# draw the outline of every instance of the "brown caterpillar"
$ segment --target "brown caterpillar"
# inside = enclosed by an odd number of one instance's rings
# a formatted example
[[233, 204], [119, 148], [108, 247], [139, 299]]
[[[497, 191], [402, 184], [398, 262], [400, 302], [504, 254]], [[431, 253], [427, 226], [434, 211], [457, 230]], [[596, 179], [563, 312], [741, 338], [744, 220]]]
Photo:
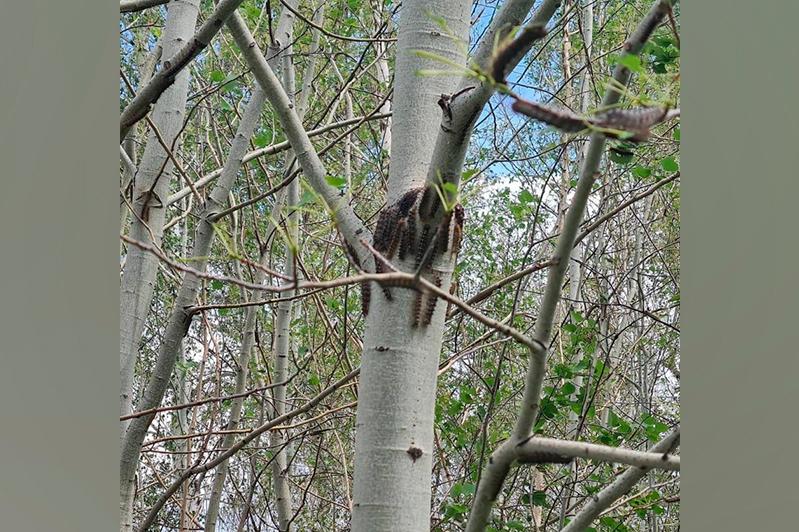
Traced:
[[373, 245], [376, 250], [382, 252], [386, 250], [389, 244], [391, 237], [394, 215], [394, 209], [391, 207], [386, 207], [380, 214], [375, 229], [373, 237]]
[[422, 316], [423, 306], [424, 292], [420, 291], [415, 298], [414, 307], [412, 326], [414, 328], [418, 327]]
[[463, 232], [463, 226], [465, 215], [462, 205], [457, 204], [454, 209], [454, 213], [455, 223], [453, 228], [452, 241], [450, 249], [451, 257], [457, 256], [460, 250]]
[[[449, 290], [449, 294], [453, 296], [455, 296], [456, 295], [458, 283], [456, 279], [452, 279], [450, 287]], [[449, 315], [453, 306], [454, 305], [450, 302], [447, 303], [446, 315]]]
[[391, 235], [389, 243], [385, 253], [385, 258], [390, 261], [396, 253], [402, 239], [404, 228], [406, 224], [405, 220], [399, 219], [396, 223]]
[[399, 260], [403, 260], [408, 254], [412, 252], [414, 244], [416, 224], [415, 225], [414, 213], [412, 213], [404, 222], [405, 224], [399, 249]]
[[532, 24], [522, 29], [516, 38], [508, 42], [496, 51], [492, 63], [491, 75], [496, 83], [504, 84], [508, 67], [518, 62], [521, 58], [530, 48], [535, 41], [542, 38], [547, 35], [547, 30], [542, 25], [536, 24]]
[[440, 254], [445, 254], [449, 246], [449, 235], [452, 222], [453, 212], [452, 210], [447, 213], [442, 221], [441, 226], [441, 231], [439, 231], [437, 246], [438, 247], [437, 252]]
[[538, 451], [530, 455], [518, 458], [517, 460], [521, 463], [536, 464], [550, 463], [565, 464], [571, 463], [574, 459], [573, 457], [567, 456], [552, 452], [544, 451]]
[[417, 247], [416, 253], [415, 264], [414, 268], [419, 268], [429, 245], [430, 241], [430, 225], [424, 225]]
[[429, 221], [436, 214], [441, 202], [438, 196], [438, 194], [434, 186], [428, 184], [424, 189], [419, 205], [418, 211], [420, 220], [424, 222]]
[[397, 207], [398, 215], [402, 218], [409, 216], [409, 215], [424, 187], [417, 187], [406, 192], [397, 202]]
[[364, 316], [368, 315], [369, 308], [370, 304], [371, 294], [371, 284], [367, 281], [360, 283], [361, 291], [361, 297], [362, 301], [361, 303], [362, 309], [362, 313]]
[[[430, 324], [438, 301], [438, 298], [436, 294], [428, 294], [427, 306], [422, 325], [426, 326]], [[436, 271], [434, 279], [434, 284], [440, 289], [442, 282], [440, 274]]]
[[513, 110], [520, 113], [553, 126], [567, 133], [576, 133], [587, 128], [586, 120], [567, 110], [559, 110], [521, 99], [517, 99], [512, 105]]
[[[432, 257], [444, 254], [449, 248], [452, 254], [457, 254], [462, 236], [462, 229], [464, 214], [463, 208], [459, 203], [450, 211], [443, 214], [440, 223], [435, 226], [431, 223], [442, 203], [435, 188], [430, 185], [409, 190], [394, 203], [385, 207], [378, 217], [373, 238], [373, 248], [381, 257], [375, 256], [375, 272], [381, 274], [389, 270], [385, 261], [391, 260], [398, 254], [400, 260], [405, 260], [409, 255], [414, 257], [416, 270], [423, 269], [427, 275], [432, 275], [433, 282], [440, 287], [442, 282], [440, 273], [431, 271], [428, 267]], [[429, 324], [435, 311], [438, 298], [418, 288], [411, 279], [398, 281], [378, 282], [387, 300], [394, 300], [388, 287], [402, 287], [415, 290], [417, 294], [414, 302], [413, 317], [413, 327]], [[362, 283], [362, 309], [365, 316], [368, 312], [371, 298], [371, 283]]]
[[[624, 131], [633, 134], [625, 139], [636, 143], [648, 140], [652, 126], [664, 120], [668, 114], [668, 108], [650, 107], [625, 110], [617, 109], [611, 109], [599, 114], [592, 118], [584, 118], [566, 109], [556, 109], [533, 102], [520, 99], [516, 99], [512, 106], [512, 110], [553, 126], [567, 133], [576, 133], [593, 126], [598, 128]], [[622, 134], [615, 131], [602, 131], [605, 136], [611, 138], [622, 138]]]

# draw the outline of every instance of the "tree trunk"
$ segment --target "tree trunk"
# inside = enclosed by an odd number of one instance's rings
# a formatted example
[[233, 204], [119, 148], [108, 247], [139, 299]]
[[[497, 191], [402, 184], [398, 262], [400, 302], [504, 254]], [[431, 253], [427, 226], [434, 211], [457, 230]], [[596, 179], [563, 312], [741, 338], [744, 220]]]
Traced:
[[[121, 284], [120, 315], [120, 392], [121, 417], [131, 413], [133, 400], [133, 375], [138, 353], [139, 344], [153, 295], [159, 259], [145, 251], [130, 245], [125, 262]], [[173, 167], [164, 148], [154, 132], [150, 131], [145, 149], [134, 180], [132, 205], [136, 214], [132, 218], [129, 236], [134, 240], [160, 245], [166, 211], [165, 204]], [[152, 121], [173, 153], [177, 150], [176, 137], [183, 124], [189, 85], [189, 70], [185, 69], [178, 74], [173, 85], [162, 94], [152, 112]], [[164, 58], [168, 60], [193, 36], [199, 9], [200, 0], [187, 0], [170, 3], [162, 42]], [[123, 438], [129, 422], [121, 423], [121, 434]]]
[[[433, 440], [433, 423], [437, 368], [443, 333], [445, 305], [438, 303], [428, 326], [412, 327], [417, 293], [403, 288], [391, 288], [393, 301], [387, 301], [381, 290], [374, 285], [364, 335], [356, 426], [352, 528], [353, 532], [370, 531], [417, 531], [429, 529]], [[439, 130], [441, 113], [437, 103], [440, 95], [453, 89], [457, 79], [443, 76], [419, 77], [416, 72], [422, 68], [442, 70], [443, 64], [415, 55], [416, 49], [433, 53], [464, 65], [463, 46], [468, 39], [470, 2], [462, 0], [440, 0], [433, 2], [411, 0], [403, 3], [400, 16], [394, 91], [388, 202], [392, 203], [411, 188], [423, 184], [429, 171], [435, 140]], [[453, 265], [447, 258], [432, 264], [439, 274], [442, 289], [448, 289]], [[445, 36], [429, 14], [443, 17], [448, 27], [461, 42]], [[405, 271], [413, 271], [412, 260], [395, 264]]]

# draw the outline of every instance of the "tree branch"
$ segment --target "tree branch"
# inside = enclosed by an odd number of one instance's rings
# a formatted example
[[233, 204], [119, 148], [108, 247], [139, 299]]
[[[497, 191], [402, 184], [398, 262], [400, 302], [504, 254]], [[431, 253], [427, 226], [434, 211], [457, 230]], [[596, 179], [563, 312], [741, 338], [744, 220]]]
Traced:
[[244, 0], [221, 0], [212, 14], [194, 35], [169, 61], [165, 61], [161, 70], [151, 78], [145, 87], [140, 87], [138, 92], [123, 111], [120, 117], [120, 142], [122, 142], [130, 128], [143, 118], [165, 90], [174, 83], [177, 74], [208, 46], [213, 38], [228, 18]]
[[[560, 532], [581, 532], [605, 509], [609, 507], [612, 503], [630, 490], [652, 468], [646, 467], [633, 466], [620, 476], [610, 485], [596, 494], [588, 504]], [[678, 427], [650, 449], [649, 453], [657, 453], [662, 456], [670, 452], [679, 445], [680, 431]]]
[[660, 469], [675, 471], [680, 471], [680, 457], [671, 455], [652, 452], [643, 452], [583, 442], [537, 437], [533, 437], [518, 445], [517, 452], [517, 460], [523, 462], [528, 461], [541, 453], [551, 453], [563, 456], [588, 459], [593, 461], [621, 463], [641, 468]]
[[[467, 524], [466, 532], [476, 532], [484, 529], [488, 522], [491, 508], [511, 467], [517, 458], [516, 450], [517, 444], [528, 439], [539, 412], [541, 392], [546, 371], [547, 349], [530, 349], [530, 359], [521, 409], [510, 439], [506, 440], [491, 456], [479, 483]], [[601, 133], [592, 133], [572, 203], [568, 210], [554, 256], [558, 263], [550, 268], [544, 295], [535, 325], [534, 338], [542, 346], [549, 343], [556, 308], [560, 299], [563, 280], [569, 261], [562, 259], [570, 257], [589, 195], [596, 178], [606, 139]], [[625, 43], [624, 48], [629, 54], [638, 54], [659, 23], [670, 9], [673, 1], [669, 0], [660, 0], [652, 8]], [[619, 63], [612, 76], [616, 83], [608, 89], [602, 103], [602, 107], [608, 107], [620, 101], [621, 93], [617, 87], [626, 86], [631, 76], [629, 69]]]
[[162, 5], [168, 3], [170, 0], [122, 0], [120, 3], [120, 13], [128, 13], [135, 12]]
[[221, 453], [215, 458], [204, 464], [188, 469], [166, 489], [150, 510], [139, 528], [139, 532], [146, 532], [153, 523], [159, 512], [171, 497], [183, 484], [188, 479], [198, 474], [211, 470], [234, 455], [261, 434], [280, 425], [287, 420], [310, 410], [319, 404], [326, 398], [357, 376], [360, 372], [360, 368], [356, 368], [308, 401], [305, 405], [273, 419], [256, 428], [228, 449]]
[[371, 234], [357, 216], [344, 195], [340, 193], [339, 189], [330, 185], [326, 180], [326, 170], [310, 140], [292, 104], [279, 81], [272, 70], [240, 15], [235, 13], [228, 19], [227, 24], [234, 39], [242, 52], [256, 79], [266, 94], [281, 124], [303, 172], [313, 188], [326, 203], [335, 224], [342, 236], [357, 252], [361, 264], [371, 264], [373, 260], [372, 255], [361, 245], [361, 239], [371, 238]]
[[[474, 124], [481, 111], [494, 92], [496, 85], [492, 80], [479, 81], [468, 75], [462, 79], [456, 95], [471, 85], [474, 89], [461, 94], [450, 101], [448, 110], [442, 118], [441, 129], [438, 134], [428, 177], [428, 182], [438, 184], [440, 180], [458, 185], [466, 151]], [[478, 45], [472, 61], [477, 64], [485, 71], [489, 70], [496, 42], [501, 42], [515, 28], [521, 24], [534, 4], [532, 0], [510, 0], [505, 3]], [[537, 30], [528, 32], [522, 46], [518, 47], [507, 61], [505, 69], [511, 69], [520, 61], [523, 56], [544, 33], [542, 29], [550, 20], [561, 3], [560, 0], [544, 0], [528, 26]]]

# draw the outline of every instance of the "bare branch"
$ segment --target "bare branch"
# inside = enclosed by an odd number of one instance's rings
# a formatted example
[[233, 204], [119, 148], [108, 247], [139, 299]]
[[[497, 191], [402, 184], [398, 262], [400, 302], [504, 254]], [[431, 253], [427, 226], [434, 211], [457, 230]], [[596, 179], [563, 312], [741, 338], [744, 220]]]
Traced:
[[[546, 371], [546, 349], [536, 350], [531, 349], [529, 366], [525, 384], [522, 406], [510, 439], [506, 440], [492, 455], [480, 479], [467, 524], [466, 532], [476, 532], [484, 529], [488, 522], [490, 511], [515, 460], [517, 444], [528, 439], [539, 412], [541, 392]], [[587, 202], [597, 174], [606, 139], [600, 133], [593, 133], [583, 163], [573, 201], [567, 212], [562, 232], [558, 241], [555, 254], [556, 264], [550, 268], [545, 291], [535, 325], [534, 337], [542, 346], [549, 343], [556, 308], [561, 295], [562, 284], [569, 261], [562, 259], [570, 257]], [[629, 54], [638, 54], [660, 21], [664, 18], [672, 3], [670, 0], [661, 0], [655, 4], [624, 45]], [[619, 86], [624, 86], [628, 83], [631, 73], [624, 65], [617, 65], [613, 77]], [[603, 107], [609, 107], [617, 103], [621, 94], [616, 88], [610, 88], [603, 99]]]
[[[652, 468], [648, 467], [633, 466], [620, 476], [610, 485], [594, 496], [589, 502], [561, 532], [581, 532], [605, 509], [609, 507], [612, 503], [630, 490]], [[656, 453], [663, 457], [679, 445], [680, 431], [678, 427], [650, 449], [649, 453]]]
[[120, 3], [120, 13], [128, 13], [135, 12], [162, 5], [168, 3], [170, 0], [122, 0]]
[[651, 452], [643, 452], [589, 443], [539, 437], [532, 437], [519, 445], [517, 451], [517, 461], [526, 462], [542, 453], [553, 453], [558, 455], [591, 460], [601, 462], [621, 463], [642, 468], [653, 468], [675, 471], [680, 471], [680, 460], [678, 456]]
[[173, 84], [177, 75], [198, 55], [206, 48], [227, 19], [244, 0], [221, 0], [212, 14], [194, 35], [169, 61], [165, 61], [162, 70], [152, 77], [145, 87], [140, 87], [138, 93], [123, 111], [120, 117], [120, 142], [122, 142], [130, 128], [140, 120], [149, 112], [151, 105], [155, 103], [164, 91]]

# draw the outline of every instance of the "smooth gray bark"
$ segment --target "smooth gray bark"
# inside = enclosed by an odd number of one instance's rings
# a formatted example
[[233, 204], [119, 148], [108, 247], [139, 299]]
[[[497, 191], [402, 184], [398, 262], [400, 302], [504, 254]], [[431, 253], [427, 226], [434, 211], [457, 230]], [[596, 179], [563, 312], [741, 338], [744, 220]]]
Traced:
[[[431, 53], [459, 64], [465, 65], [464, 51], [468, 43], [470, 3], [463, 0], [438, 0], [426, 2], [412, 0], [403, 2], [400, 14], [396, 52], [392, 107], [393, 115], [391, 126], [391, 157], [387, 202], [391, 203], [412, 187], [424, 184], [430, 168], [435, 140], [439, 130], [441, 111], [437, 103], [441, 94], [453, 92], [461, 74], [420, 76], [419, 70], [444, 70], [450, 68], [442, 62], [417, 56], [416, 51]], [[431, 16], [442, 17], [453, 36], [446, 35]]]
[[[419, 531], [429, 529], [433, 440], [433, 423], [437, 370], [443, 332], [445, 304], [439, 302], [429, 326], [412, 328], [416, 292], [404, 289], [392, 289], [393, 301], [387, 302], [375, 284], [364, 333], [356, 426], [352, 524], [352, 532], [379, 531]], [[417, 50], [435, 53], [459, 64], [465, 64], [464, 50], [468, 39], [470, 2], [463, 0], [441, 0], [430, 2], [411, 0], [403, 3], [400, 13], [391, 132], [391, 158], [387, 199], [390, 204], [413, 186], [423, 185], [429, 170], [434, 142], [439, 130], [441, 111], [437, 103], [440, 95], [451, 91], [459, 78], [451, 76], [418, 77], [417, 71], [422, 68], [439, 70], [445, 67], [439, 62], [417, 56]], [[432, 265], [441, 275], [442, 289], [448, 289], [453, 265], [450, 260], [441, 260]], [[455, 39], [445, 35], [429, 15], [442, 16]], [[412, 271], [413, 263], [396, 263], [401, 270]]]
[[[582, 247], [579, 242], [575, 242], [570, 258], [569, 277], [569, 295], [570, 305], [575, 305], [580, 296]], [[593, 32], [593, 0], [584, 1], [582, 13], [582, 35], [584, 46], [582, 54], [584, 61], [588, 61], [592, 54]], [[569, 509], [572, 505], [572, 498], [578, 476], [578, 465], [576, 461], [568, 466], [570, 470], [570, 478], [566, 481], [562, 500], [561, 515], [561, 527], [568, 515]], [[581, 114], [586, 114], [592, 102], [588, 88], [589, 82], [589, 69], [585, 68], [580, 76], [579, 85], [581, 89], [581, 93], [579, 110]], [[569, 410], [569, 436], [578, 437], [579, 417], [577, 412]], [[568, 43], [564, 41], [564, 78], [567, 80], [571, 78], [570, 57], [568, 53]], [[575, 402], [584, 385], [583, 376], [579, 374], [574, 377], [575, 392], [570, 396], [570, 401]], [[585, 145], [577, 161], [578, 167], [587, 153], [587, 145]], [[568, 39], [568, 33], [564, 32], [565, 39]]]
[[[270, 443], [277, 454], [272, 463], [273, 484], [275, 492], [275, 501], [280, 532], [288, 532], [292, 516], [292, 503], [288, 480], [288, 459], [286, 450], [287, 434], [283, 431], [275, 431], [271, 434]], [[285, 382], [289, 376], [288, 359], [290, 344], [290, 329], [292, 300], [278, 302], [275, 321], [274, 360], [274, 382]], [[287, 203], [288, 215], [286, 232], [289, 240], [286, 244], [286, 252], [284, 274], [293, 278], [297, 275], [295, 264], [299, 234], [296, 207], [299, 202], [299, 184], [297, 178], [289, 186]], [[287, 407], [287, 385], [276, 386], [272, 391], [273, 407], [273, 417], [279, 417], [285, 414]], [[296, 290], [283, 291], [283, 298], [290, 298], [296, 294]]]
[[[122, 274], [120, 304], [120, 411], [122, 416], [132, 413], [133, 375], [145, 320], [151, 304], [158, 264], [157, 258], [139, 248], [129, 247]], [[134, 180], [132, 205], [135, 213], [131, 218], [129, 237], [142, 242], [160, 244], [165, 215], [161, 200], [166, 197], [170, 182], [173, 166], [156, 135], [150, 131], [145, 149]], [[183, 71], [176, 79], [174, 85], [163, 94], [153, 111], [152, 121], [166, 142], [177, 150], [175, 139], [184, 119], [189, 82], [189, 71]], [[177, 2], [169, 6], [162, 44], [164, 58], [171, 58], [193, 33], [199, 9], [199, 0], [191, 0], [186, 2]], [[122, 422], [121, 429], [123, 434], [129, 423]]]
[[168, 0], [122, 0], [120, 3], [120, 12], [125, 13], [134, 12], [161, 5], [166, 4], [170, 1]]
[[[270, 443], [276, 454], [272, 464], [272, 476], [278, 520], [279, 532], [289, 532], [292, 515], [292, 502], [288, 479], [289, 467], [286, 446], [289, 435], [284, 431], [274, 431], [270, 436]], [[293, 303], [291, 299], [296, 293], [296, 289], [284, 291], [284, 300], [278, 303], [275, 318], [275, 332], [273, 349], [274, 365], [274, 382], [285, 382], [289, 374], [288, 370], [290, 343], [290, 328]], [[288, 185], [286, 209], [284, 274], [296, 281], [298, 277], [296, 262], [299, 251], [299, 231], [297, 207], [299, 203], [299, 176]], [[292, 47], [288, 45], [282, 61], [283, 69], [282, 75], [285, 92], [294, 104], [295, 77], [291, 54]], [[273, 418], [281, 417], [287, 411], [287, 383], [276, 387], [272, 390]], [[294, 171], [293, 152], [289, 151], [286, 158], [286, 173], [290, 174]], [[297, 113], [300, 121], [304, 114], [304, 108], [298, 108]], [[291, 33], [289, 24], [285, 42], [290, 43]]]
[[[133, 394], [133, 378], [140, 340], [153, 295], [158, 264], [157, 258], [141, 249], [129, 247], [122, 273], [120, 296], [120, 415], [124, 416], [132, 412]], [[167, 159], [167, 154], [154, 132], [150, 131], [145, 149], [134, 180], [132, 205], [134, 210], [129, 235], [132, 239], [159, 245], [166, 211], [158, 200], [165, 197], [171, 179], [172, 165]], [[189, 81], [188, 70], [177, 75], [173, 85], [163, 93], [152, 114], [152, 121], [164, 140], [177, 148], [176, 137], [184, 119]], [[166, 58], [172, 57], [193, 33], [199, 9], [199, 0], [174, 3], [169, 7], [161, 45], [163, 49], [162, 55]], [[121, 485], [120, 514], [120, 528], [126, 532], [132, 530], [133, 501], [135, 490], [135, 463], [131, 472]], [[120, 441], [123, 441], [129, 422], [123, 420], [120, 425]]]

